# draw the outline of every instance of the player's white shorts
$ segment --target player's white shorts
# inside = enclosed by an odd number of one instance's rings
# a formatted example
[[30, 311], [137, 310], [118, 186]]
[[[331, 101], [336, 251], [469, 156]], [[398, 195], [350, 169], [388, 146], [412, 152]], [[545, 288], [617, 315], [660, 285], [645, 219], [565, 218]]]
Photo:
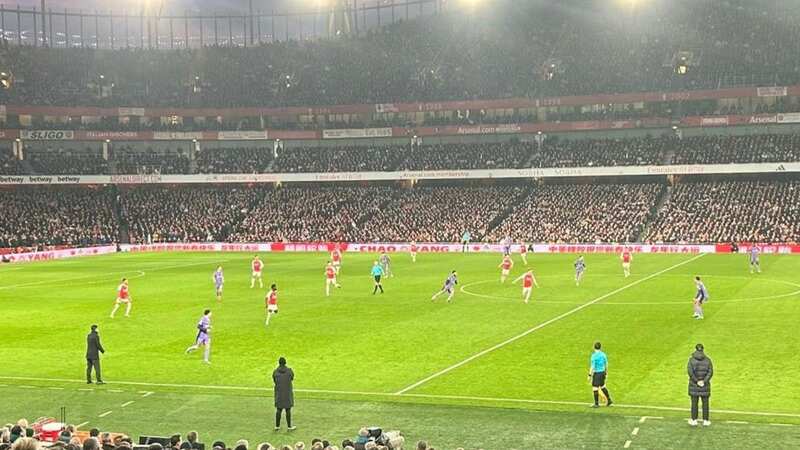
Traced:
[[533, 289], [530, 287], [524, 287], [523, 286], [522, 291], [523, 296], [527, 296], [531, 291]]
[[630, 268], [630, 262], [623, 262], [622, 265], [623, 269], [627, 269], [626, 270]]
[[511, 270], [505, 269], [504, 268], [501, 272], [501, 275], [504, 276], [508, 276], [510, 271]]
[[261, 278], [262, 276], [262, 272], [260, 271], [253, 271], [252, 273], [252, 277], [255, 278]]
[[333, 285], [337, 284], [336, 279], [337, 278], [326, 278], [326, 281], [328, 285], [333, 284]]
[[340, 261], [334, 261], [333, 263], [332, 261], [332, 266], [336, 268], [340, 267], [341, 263]]
[[277, 304], [268, 304], [267, 307], [267, 311], [270, 312], [276, 312], [278, 311], [278, 307]]
[[131, 302], [131, 298], [129, 297], [127, 298], [117, 298], [115, 302], [116, 304], [125, 303], [129, 303]]

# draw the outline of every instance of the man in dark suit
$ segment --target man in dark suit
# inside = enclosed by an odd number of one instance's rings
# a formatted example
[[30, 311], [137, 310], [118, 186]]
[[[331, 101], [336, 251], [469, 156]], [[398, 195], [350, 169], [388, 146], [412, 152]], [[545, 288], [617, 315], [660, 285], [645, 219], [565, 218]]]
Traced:
[[91, 376], [92, 368], [94, 368], [97, 384], [104, 384], [101, 377], [100, 358], [100, 353], [104, 353], [105, 351], [101, 344], [99, 335], [97, 331], [98, 325], [94, 324], [91, 327], [91, 331], [87, 336], [87, 348], [86, 355], [87, 365], [86, 372], [87, 384], [91, 384], [92, 382]]
[[291, 410], [293, 406], [293, 384], [294, 374], [291, 368], [287, 367], [285, 357], [279, 357], [279, 366], [273, 371], [274, 393], [274, 402], [276, 410], [275, 426], [275, 430], [280, 430], [280, 424], [282, 411], [285, 411], [286, 419], [288, 430], [294, 430], [296, 427], [292, 425]]

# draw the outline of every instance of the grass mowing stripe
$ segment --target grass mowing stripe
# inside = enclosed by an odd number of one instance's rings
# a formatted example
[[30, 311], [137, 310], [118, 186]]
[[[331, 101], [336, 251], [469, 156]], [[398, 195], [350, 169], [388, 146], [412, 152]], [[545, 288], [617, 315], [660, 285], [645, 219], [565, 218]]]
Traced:
[[568, 311], [535, 326], [515, 336], [477, 353], [459, 362], [439, 371], [396, 392], [395, 395], [402, 395], [432, 380], [448, 373], [472, 361], [525, 337], [530, 334], [549, 325], [574, 314], [609, 297], [669, 271], [692, 262], [704, 256], [704, 252], [693, 257], [623, 286], [578, 306]]

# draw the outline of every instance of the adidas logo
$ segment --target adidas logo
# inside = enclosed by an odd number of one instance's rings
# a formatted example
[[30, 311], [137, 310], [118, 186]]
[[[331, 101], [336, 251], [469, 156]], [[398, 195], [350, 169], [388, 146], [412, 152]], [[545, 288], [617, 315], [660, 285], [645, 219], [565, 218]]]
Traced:
[[786, 170], [784, 165], [782, 164], [780, 164], [776, 169], [776, 171], [784, 171]]

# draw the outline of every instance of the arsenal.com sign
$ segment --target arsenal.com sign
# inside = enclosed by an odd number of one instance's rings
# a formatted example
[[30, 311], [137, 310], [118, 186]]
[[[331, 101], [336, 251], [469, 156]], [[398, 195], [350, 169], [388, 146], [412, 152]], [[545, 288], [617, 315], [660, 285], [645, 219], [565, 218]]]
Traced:
[[20, 135], [21, 139], [26, 140], [74, 140], [74, 131], [68, 130], [21, 130]]

